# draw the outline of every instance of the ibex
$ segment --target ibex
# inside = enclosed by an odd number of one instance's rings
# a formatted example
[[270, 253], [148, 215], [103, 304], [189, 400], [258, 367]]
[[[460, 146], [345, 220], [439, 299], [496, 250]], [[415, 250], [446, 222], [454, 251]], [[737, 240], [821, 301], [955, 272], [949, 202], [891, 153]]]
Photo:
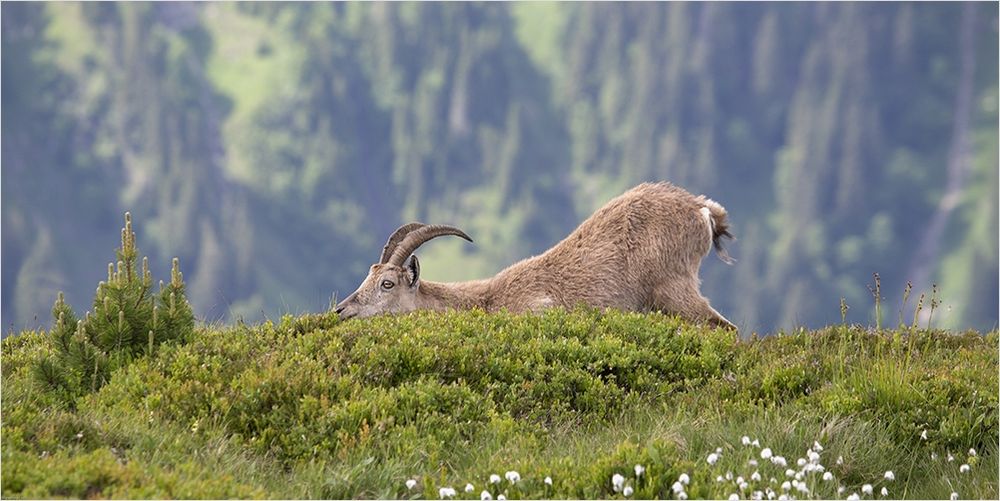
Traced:
[[579, 305], [646, 312], [655, 311], [677, 315], [688, 321], [703, 322], [736, 330], [735, 326], [710, 306], [708, 300], [700, 294], [698, 272], [701, 260], [714, 247], [722, 261], [733, 262], [720, 244], [721, 237], [733, 238], [728, 230], [727, 213], [721, 205], [703, 196], [696, 196], [668, 183], [645, 183], [630, 190], [600, 208], [562, 241], [542, 254], [515, 263], [491, 278], [457, 283], [440, 283], [421, 280], [419, 262], [413, 252], [428, 240], [447, 234], [473, 241], [466, 233], [454, 226], [411, 223], [400, 227], [387, 240], [378, 263], [371, 266], [368, 275], [356, 291], [335, 306], [342, 319], [425, 309], [435, 310], [480, 308], [486, 311], [507, 310], [511, 312], [535, 311], [549, 307], [573, 307]]

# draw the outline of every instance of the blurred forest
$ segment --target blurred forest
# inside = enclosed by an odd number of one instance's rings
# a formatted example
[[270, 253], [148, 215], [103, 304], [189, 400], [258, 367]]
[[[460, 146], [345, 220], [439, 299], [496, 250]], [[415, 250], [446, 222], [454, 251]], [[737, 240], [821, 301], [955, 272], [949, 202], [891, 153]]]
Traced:
[[643, 180], [667, 180], [719, 201], [728, 208], [737, 240], [728, 246], [737, 263], [730, 268], [711, 255], [702, 265], [703, 291], [717, 309], [745, 329], [762, 331], [841, 322], [840, 297], [850, 306], [846, 320], [873, 324], [872, 272], [880, 273], [886, 325], [897, 323], [905, 283], [914, 282], [906, 321], [912, 320], [915, 297], [937, 283], [942, 303], [933, 316], [935, 325], [957, 328], [996, 328], [998, 301], [998, 12], [997, 3], [112, 3], [2, 3], [2, 312], [4, 331], [50, 324], [49, 312], [59, 289], [79, 312], [86, 308], [117, 247], [123, 211], [132, 211], [141, 253], [148, 254], [155, 276], [166, 276], [171, 257], [179, 256], [196, 313], [209, 322], [325, 310], [335, 293], [345, 297], [361, 281], [391, 230], [410, 220], [456, 224], [477, 240], [441, 239], [419, 250], [428, 281], [484, 277], [556, 243], [602, 203]]

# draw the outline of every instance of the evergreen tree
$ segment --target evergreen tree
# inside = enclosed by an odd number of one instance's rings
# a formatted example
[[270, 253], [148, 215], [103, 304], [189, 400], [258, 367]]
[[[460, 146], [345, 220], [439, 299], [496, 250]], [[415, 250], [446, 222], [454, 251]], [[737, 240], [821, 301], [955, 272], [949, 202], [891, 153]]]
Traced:
[[152, 353], [159, 344], [168, 341], [187, 339], [193, 330], [194, 317], [185, 295], [185, 287], [177, 258], [173, 259], [170, 284], [160, 282], [158, 294], [153, 293], [153, 279], [145, 256], [140, 267], [130, 213], [125, 213], [125, 226], [121, 231], [121, 247], [116, 251], [117, 263], [109, 263], [107, 280], [99, 282], [91, 311], [80, 320], [60, 292], [52, 310], [54, 324], [49, 334], [51, 356], [41, 360], [36, 367], [36, 376], [45, 387], [55, 390], [71, 402], [74, 397], [97, 389], [105, 383], [111, 372], [130, 363], [135, 357]]

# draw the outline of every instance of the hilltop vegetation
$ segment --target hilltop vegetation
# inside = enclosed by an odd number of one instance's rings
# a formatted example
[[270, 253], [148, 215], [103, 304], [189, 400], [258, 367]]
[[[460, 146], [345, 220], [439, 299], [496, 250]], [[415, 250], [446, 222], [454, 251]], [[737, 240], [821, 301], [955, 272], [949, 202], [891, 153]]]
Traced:
[[[956, 334], [906, 328], [879, 331], [849, 325], [740, 341], [732, 333], [686, 325], [671, 317], [615, 312], [550, 310], [538, 315], [486, 314], [482, 312], [426, 313], [341, 322], [332, 314], [283, 317], [279, 323], [198, 328], [181, 339], [168, 340], [111, 373], [106, 384], [69, 402], [39, 382], [31, 367], [50, 354], [45, 332], [27, 332], [3, 340], [2, 496], [7, 497], [438, 497], [454, 487], [457, 497], [478, 499], [484, 489], [494, 498], [622, 497], [611, 481], [619, 473], [631, 497], [677, 497], [675, 482], [685, 473], [684, 496], [727, 498], [738, 491], [737, 476], [747, 483], [743, 496], [770, 488], [780, 493], [787, 467], [804, 473], [790, 492], [798, 497], [845, 498], [869, 483], [897, 498], [947, 498], [954, 490], [963, 498], [997, 498], [997, 332]], [[824, 481], [816, 467], [795, 464], [809, 449], [833, 480]], [[787, 460], [786, 468], [763, 451]], [[743, 446], [743, 435], [759, 442]]]

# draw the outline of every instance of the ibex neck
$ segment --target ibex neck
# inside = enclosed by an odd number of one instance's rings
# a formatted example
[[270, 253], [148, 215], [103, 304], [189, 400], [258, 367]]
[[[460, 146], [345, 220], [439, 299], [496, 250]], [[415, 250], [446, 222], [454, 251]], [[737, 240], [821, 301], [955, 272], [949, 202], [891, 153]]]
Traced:
[[421, 301], [424, 303], [423, 308], [435, 310], [483, 308], [488, 310], [490, 280], [476, 280], [474, 281], [446, 283], [423, 281], [419, 284]]

